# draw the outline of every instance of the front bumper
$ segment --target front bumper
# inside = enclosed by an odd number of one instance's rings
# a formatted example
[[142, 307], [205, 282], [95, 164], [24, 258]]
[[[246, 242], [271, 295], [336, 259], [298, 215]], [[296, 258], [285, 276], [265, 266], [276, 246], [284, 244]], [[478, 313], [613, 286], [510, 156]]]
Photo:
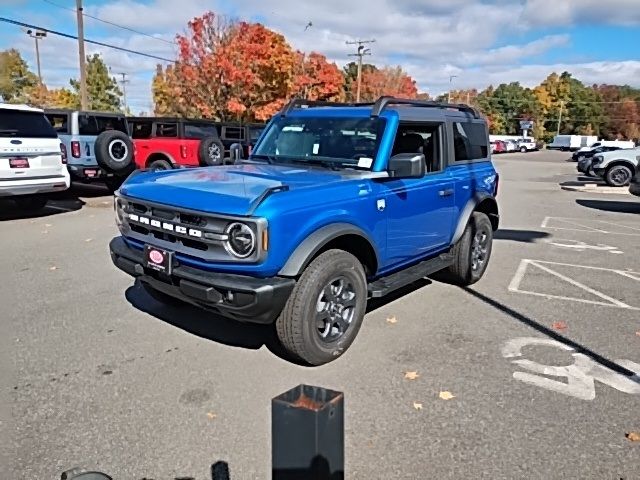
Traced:
[[592, 167], [593, 172], [599, 177], [603, 177], [606, 171], [606, 168]]
[[588, 173], [591, 166], [591, 159], [583, 159], [577, 162], [577, 170], [582, 173]]
[[122, 237], [116, 237], [110, 241], [110, 252], [113, 263], [126, 273], [150, 285], [157, 290], [166, 294], [233, 319], [247, 322], [268, 324], [273, 322], [281, 312], [295, 284], [295, 279], [281, 277], [259, 278], [249, 276], [206, 271], [179, 264], [175, 260], [171, 275], [167, 276], [144, 267], [143, 251], [129, 247]]

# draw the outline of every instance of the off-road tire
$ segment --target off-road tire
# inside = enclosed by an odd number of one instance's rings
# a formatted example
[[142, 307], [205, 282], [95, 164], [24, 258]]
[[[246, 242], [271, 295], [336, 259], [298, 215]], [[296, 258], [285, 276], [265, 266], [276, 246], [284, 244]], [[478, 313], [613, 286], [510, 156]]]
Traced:
[[[453, 246], [452, 253], [454, 258], [453, 263], [445, 272], [446, 279], [454, 283], [463, 286], [474, 284], [482, 277], [488, 265], [492, 249], [493, 231], [491, 223], [487, 215], [480, 212], [474, 212], [466, 226], [463, 234], [457, 243]], [[483, 263], [475, 271], [472, 267], [473, 244], [475, 236], [481, 232], [487, 235], [486, 242], [486, 252]]]
[[216, 137], [206, 137], [201, 140], [198, 149], [198, 157], [201, 166], [216, 166], [223, 165], [224, 161], [224, 147], [221, 141]]
[[154, 288], [149, 284], [143, 281], [139, 281], [138, 283], [145, 292], [151, 297], [158, 302], [164, 305], [177, 306], [183, 305], [186, 303], [181, 300], [175, 297], [166, 294]]
[[127, 172], [131, 167], [134, 159], [133, 152], [133, 144], [130, 138], [125, 133], [115, 130], [103, 131], [96, 139], [95, 144], [95, 155], [98, 165], [108, 172], [121, 174]]
[[47, 203], [47, 198], [43, 196], [22, 196], [18, 197], [14, 197], [14, 201], [17, 205], [19, 209], [28, 212], [35, 212], [39, 211], [43, 209]]
[[521, 153], [525, 153], [527, 152], [527, 148], [525, 147], [521, 147], [520, 150]]
[[171, 163], [167, 160], [163, 159], [158, 159], [149, 163], [148, 168], [148, 169], [153, 170], [169, 170], [173, 169], [173, 167]]
[[[366, 311], [367, 297], [367, 283], [364, 268], [358, 259], [351, 254], [342, 250], [332, 249], [321, 254], [309, 264], [297, 282], [283, 310], [275, 322], [277, 336], [285, 350], [294, 357], [310, 365], [320, 365], [333, 361], [344, 353], [353, 342], [361, 326]], [[354, 288], [356, 304], [354, 308], [353, 319], [342, 335], [332, 343], [322, 341], [316, 325], [316, 307], [322, 291], [338, 276], [346, 276]]]
[[634, 174], [630, 167], [626, 165], [619, 165], [614, 165], [606, 169], [604, 177], [603, 177], [607, 185], [614, 187], [620, 187], [624, 186], [629, 185], [630, 181]]

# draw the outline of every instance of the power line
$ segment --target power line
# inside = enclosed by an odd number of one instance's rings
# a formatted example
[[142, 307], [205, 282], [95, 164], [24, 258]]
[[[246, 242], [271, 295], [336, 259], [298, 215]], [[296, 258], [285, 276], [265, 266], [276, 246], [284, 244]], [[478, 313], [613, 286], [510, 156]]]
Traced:
[[366, 43], [367, 44], [373, 43], [377, 40], [373, 39], [369, 40], [345, 41], [346, 45], [357, 45], [357, 52], [353, 54], [348, 55], [358, 57], [357, 81], [357, 85], [356, 102], [360, 102], [361, 89], [362, 69], [363, 56], [367, 55], [371, 55], [371, 51], [369, 48], [365, 48]]
[[[133, 50], [97, 41], [91, 40], [85, 38], [84, 42], [117, 50], [132, 54], [160, 60], [166, 62], [174, 63], [177, 61], [162, 57]], [[19, 26], [41, 30], [45, 32], [74, 40], [78, 40], [77, 36], [72, 35], [41, 27], [17, 21], [9, 19], [4, 17], [0, 17], [0, 22], [10, 23]]]
[[[177, 45], [175, 41], [171, 41], [143, 32], [106, 20], [100, 18], [89, 14], [82, 11], [83, 16], [112, 26], [154, 39], [171, 45]], [[60, 5], [50, 0], [42, 0], [45, 2], [59, 8], [74, 12], [76, 12], [76, 9]]]

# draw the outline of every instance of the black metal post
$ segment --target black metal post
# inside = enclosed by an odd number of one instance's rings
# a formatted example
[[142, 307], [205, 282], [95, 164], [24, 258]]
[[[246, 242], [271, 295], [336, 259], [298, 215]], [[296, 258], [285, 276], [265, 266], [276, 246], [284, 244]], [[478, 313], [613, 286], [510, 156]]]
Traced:
[[272, 399], [272, 480], [344, 480], [344, 393], [313, 386], [300, 385]]

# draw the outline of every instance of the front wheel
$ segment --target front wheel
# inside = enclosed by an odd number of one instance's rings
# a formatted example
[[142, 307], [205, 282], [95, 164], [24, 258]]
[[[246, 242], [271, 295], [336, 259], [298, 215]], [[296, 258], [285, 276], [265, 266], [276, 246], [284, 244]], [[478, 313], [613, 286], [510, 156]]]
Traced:
[[466, 286], [476, 283], [483, 275], [488, 265], [492, 249], [493, 229], [490, 220], [486, 214], [479, 212], [474, 212], [471, 217], [460, 240], [455, 245], [452, 250], [454, 261], [447, 271], [448, 275], [453, 283]]
[[330, 362], [343, 354], [353, 342], [361, 326], [365, 314], [367, 301], [367, 286], [364, 268], [356, 257], [345, 251], [333, 249], [320, 254], [304, 271], [276, 322], [276, 332], [283, 347], [291, 354], [311, 365], [320, 365]]
[[620, 187], [628, 185], [633, 175], [631, 168], [625, 165], [615, 165], [607, 170], [604, 176], [605, 181], [609, 186], [616, 187]]
[[527, 152], [527, 148], [525, 147], [521, 147], [520, 150], [521, 153], [525, 153]]
[[161, 159], [158, 159], [151, 162], [148, 166], [149, 169], [153, 171], [157, 171], [170, 170], [174, 168], [168, 160]]

